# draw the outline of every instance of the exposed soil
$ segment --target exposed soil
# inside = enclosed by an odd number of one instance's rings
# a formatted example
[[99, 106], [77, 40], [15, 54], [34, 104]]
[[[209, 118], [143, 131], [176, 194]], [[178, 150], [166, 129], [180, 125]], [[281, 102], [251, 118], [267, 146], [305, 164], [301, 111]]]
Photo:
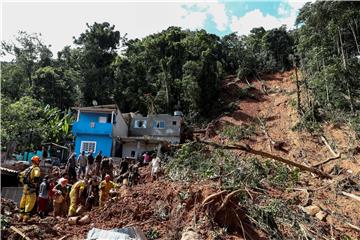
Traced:
[[[41, 219], [36, 216], [26, 225], [17, 223], [16, 214], [4, 214], [16, 211], [13, 205], [2, 201], [2, 205], [6, 206], [2, 212], [11, 222], [33, 240], [40, 239], [84, 239], [88, 231], [94, 227], [106, 229], [117, 228], [128, 226], [137, 226], [145, 233], [152, 230], [158, 233], [160, 239], [180, 239], [182, 231], [188, 227], [194, 227], [203, 239], [243, 239], [243, 235], [236, 231], [232, 234], [226, 233], [208, 217], [208, 211], [200, 205], [203, 200], [210, 195], [220, 191], [217, 183], [209, 181], [188, 183], [182, 182], [172, 182], [163, 176], [152, 183], [149, 166], [141, 169], [141, 174], [144, 178], [142, 183], [131, 188], [122, 187], [119, 194], [115, 197], [103, 208], [96, 208], [90, 213], [91, 223], [83, 226], [70, 226], [65, 219], [49, 217]], [[245, 99], [240, 99], [233, 87], [243, 88], [248, 84], [231, 77], [227, 78], [224, 84], [223, 96], [227, 101], [236, 103], [237, 110], [225, 116], [220, 117], [214, 124], [216, 134], [211, 140], [223, 143], [228, 143], [229, 139], [219, 136], [223, 127], [230, 124], [241, 125], [245, 124], [249, 125], [256, 124], [256, 134], [242, 141], [255, 149], [270, 152], [308, 166], [318, 163], [332, 156], [329, 150], [321, 140], [320, 136], [291, 130], [298, 120], [298, 116], [292, 104], [295, 94], [295, 85], [291, 77], [292, 71], [264, 76], [262, 81], [254, 80], [249, 82], [255, 87], [250, 92], [252, 96]], [[359, 142], [355, 140], [354, 135], [347, 126], [335, 126], [326, 122], [323, 134], [331, 145], [341, 154], [341, 158], [323, 164], [320, 168], [335, 177], [331, 180], [325, 180], [309, 173], [302, 173], [297, 186], [292, 189], [287, 189], [268, 191], [273, 197], [294, 201], [293, 208], [298, 209], [311, 205], [316, 205], [328, 215], [321, 221], [314, 217], [310, 217], [312, 222], [318, 231], [333, 232], [335, 237], [339, 237], [339, 233], [350, 236], [354, 239], [358, 239], [360, 233], [347, 223], [360, 227], [360, 202], [341, 194], [341, 190], [360, 196], [360, 171], [360, 153], [353, 150], [360, 146]], [[231, 206], [232, 202], [219, 212], [212, 219], [220, 218], [219, 223], [239, 215], [246, 205], [233, 212], [240, 206]], [[274, 149], [265, 135], [258, 123], [258, 117], [262, 120], [271, 139], [275, 141], [281, 141], [286, 143], [281, 151]], [[264, 232], [254, 229], [252, 235], [259, 239], [269, 239]], [[20, 239], [18, 235], [10, 231], [5, 231], [1, 234], [9, 239]], [[249, 156], [239, 151], [239, 156]], [[287, 229], [279, 229], [285, 233]]]

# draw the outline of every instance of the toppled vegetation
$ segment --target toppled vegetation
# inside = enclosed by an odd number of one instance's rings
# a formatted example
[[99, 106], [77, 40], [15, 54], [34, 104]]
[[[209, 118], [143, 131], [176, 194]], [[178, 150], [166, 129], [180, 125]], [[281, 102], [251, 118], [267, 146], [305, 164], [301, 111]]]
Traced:
[[255, 134], [256, 128], [254, 124], [249, 125], [240, 126], [234, 125], [227, 125], [223, 130], [220, 135], [229, 139], [233, 141], [238, 141], [249, 138], [251, 136]]

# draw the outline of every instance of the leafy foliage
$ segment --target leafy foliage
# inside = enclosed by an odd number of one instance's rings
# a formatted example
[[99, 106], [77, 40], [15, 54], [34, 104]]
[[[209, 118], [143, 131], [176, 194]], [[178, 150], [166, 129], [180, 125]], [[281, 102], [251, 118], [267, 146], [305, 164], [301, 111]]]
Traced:
[[2, 107], [1, 122], [1, 137], [3, 145], [5, 145], [13, 141], [17, 142], [23, 149], [39, 146], [43, 141], [51, 141], [59, 143], [63, 143], [66, 141], [71, 140], [70, 128], [73, 118], [69, 112], [65, 114], [60, 110], [56, 108], [51, 108], [49, 105], [45, 106], [39, 101], [27, 96], [21, 98], [17, 101], [12, 103], [6, 97], [2, 97], [1, 102]]
[[221, 136], [228, 138], [233, 141], [238, 141], [244, 139], [246, 139], [253, 135], [254, 135], [256, 129], [254, 124], [251, 125], [243, 125], [239, 126], [235, 125], [229, 125], [225, 126], [225, 127], [221, 133]]
[[354, 2], [332, 1], [318, 1], [314, 3], [308, 3], [301, 9], [296, 21], [300, 28], [294, 33], [296, 45], [296, 53], [299, 59], [299, 64], [304, 73], [303, 88], [309, 93], [304, 105], [313, 112], [317, 111], [324, 113], [320, 120], [330, 118], [334, 111], [342, 112], [346, 117], [346, 113], [356, 114], [359, 108], [360, 84], [358, 80], [360, 77], [360, 64], [355, 55], [360, 55], [359, 42], [360, 31], [359, 27], [360, 23], [360, 5]]
[[264, 182], [276, 187], [288, 186], [295, 183], [299, 178], [299, 170], [291, 170], [285, 165], [268, 161], [264, 163], [255, 158], [250, 158], [240, 159], [235, 155], [230, 152], [221, 150], [211, 151], [205, 146], [199, 143], [193, 142], [188, 142], [181, 147], [174, 155], [174, 157], [165, 165], [166, 173], [172, 180], [186, 180], [184, 181], [214, 179], [221, 178], [222, 187], [226, 189], [235, 189], [246, 186], [253, 187], [261, 187]]

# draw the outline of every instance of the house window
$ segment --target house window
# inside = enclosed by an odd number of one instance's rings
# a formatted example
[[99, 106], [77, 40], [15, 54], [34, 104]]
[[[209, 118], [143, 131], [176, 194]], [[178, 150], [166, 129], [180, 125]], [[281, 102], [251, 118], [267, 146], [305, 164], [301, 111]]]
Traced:
[[135, 120], [135, 124], [134, 128], [146, 128], [147, 122], [146, 120]]
[[163, 121], [159, 121], [155, 120], [154, 122], [153, 120], [153, 128], [156, 129], [164, 129], [165, 127], [165, 122]]
[[108, 118], [104, 116], [100, 116], [99, 119], [99, 123], [107, 123], [107, 120]]
[[95, 122], [90, 122], [90, 128], [94, 128], [95, 126]]
[[81, 147], [80, 152], [85, 151], [85, 152], [89, 152], [91, 149], [94, 153], [96, 149], [96, 142], [94, 141], [81, 141]]
[[178, 125], [177, 124], [177, 121], [173, 121], [172, 124], [174, 126]]

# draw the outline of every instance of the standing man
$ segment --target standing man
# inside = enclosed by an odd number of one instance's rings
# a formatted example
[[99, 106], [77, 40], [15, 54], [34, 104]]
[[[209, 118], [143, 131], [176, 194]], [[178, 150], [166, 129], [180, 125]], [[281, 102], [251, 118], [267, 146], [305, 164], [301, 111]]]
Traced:
[[86, 176], [88, 175], [92, 175], [93, 173], [94, 167], [94, 163], [93, 150], [90, 150], [89, 155], [87, 157], [87, 163]]
[[101, 149], [97, 155], [96, 154], [95, 163], [95, 171], [97, 176], [101, 175], [100, 174], [100, 168], [101, 162], [103, 158], [102, 156], [102, 152]]
[[75, 182], [77, 180], [76, 171], [76, 157], [75, 153], [72, 153], [72, 154], [68, 160], [67, 165], [68, 175], [69, 179], [71, 182]]
[[45, 164], [45, 160], [47, 159], [48, 155], [48, 153], [45, 147], [46, 146], [42, 146], [42, 160]]
[[39, 188], [38, 205], [38, 215], [39, 213], [40, 217], [43, 217], [48, 214], [47, 213], [46, 211], [49, 197], [48, 191], [49, 193], [49, 177], [46, 175], [41, 183]]
[[85, 151], [82, 151], [81, 156], [80, 154], [77, 160], [79, 167], [78, 178], [81, 178], [81, 176], [85, 177], [86, 171], [87, 160], [85, 155]]
[[143, 155], [143, 164], [147, 165], [150, 161], [150, 154], [149, 156], [148, 152], [145, 152]]
[[153, 159], [152, 162], [152, 167], [151, 174], [153, 178], [153, 180], [157, 179], [159, 170], [160, 170], [160, 161], [161, 161], [159, 157], [157, 157]]
[[100, 170], [101, 170], [102, 178], [103, 180], [106, 174], [110, 175], [111, 178], [113, 178], [113, 166], [112, 159], [110, 158], [104, 158], [101, 163]]
[[26, 222], [30, 219], [30, 214], [35, 205], [37, 197], [36, 193], [37, 191], [40, 180], [40, 176], [41, 174], [39, 166], [40, 162], [40, 158], [37, 156], [33, 156], [31, 160], [32, 162], [32, 166], [31, 166], [22, 172], [21, 172], [19, 176], [19, 180], [23, 185], [23, 194], [20, 203], [20, 219], [18, 220]]
[[111, 178], [109, 174], [106, 174], [105, 176], [105, 180], [103, 180], [100, 184], [99, 189], [100, 187], [100, 192], [99, 197], [100, 199], [99, 206], [102, 207], [108, 198], [109, 197], [109, 193], [112, 188], [118, 187], [118, 185], [112, 181], [110, 181], [110, 177]]

